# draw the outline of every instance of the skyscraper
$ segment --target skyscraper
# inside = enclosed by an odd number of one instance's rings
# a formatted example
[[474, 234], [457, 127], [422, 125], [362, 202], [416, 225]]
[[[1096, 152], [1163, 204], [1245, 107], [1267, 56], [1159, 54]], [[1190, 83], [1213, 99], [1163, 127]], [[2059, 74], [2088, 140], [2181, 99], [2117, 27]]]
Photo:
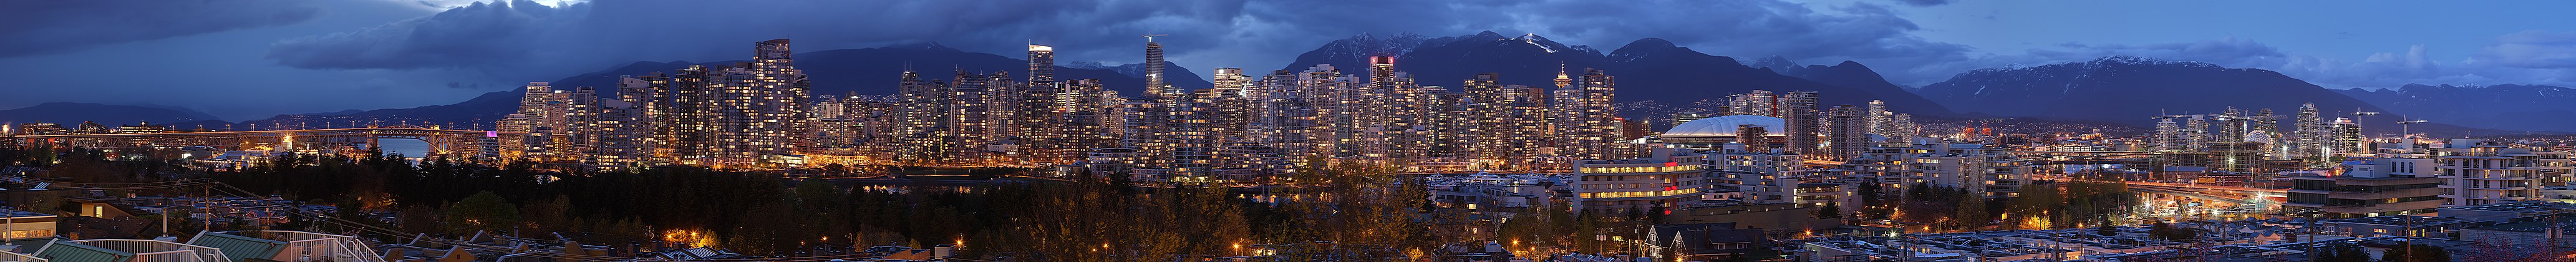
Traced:
[[1170, 90], [1165, 80], [1164, 69], [1164, 52], [1162, 47], [1158, 42], [1154, 42], [1151, 36], [1147, 36], [1145, 64], [1146, 92], [1148, 97], [1181, 93], [1175, 90]]
[[1029, 62], [1028, 83], [1034, 84], [1043, 83], [1051, 83], [1055, 81], [1053, 77], [1054, 57], [1053, 51], [1051, 46], [1028, 44], [1027, 62]]
[[1847, 105], [1842, 105], [1829, 109], [1826, 115], [1829, 123], [1828, 132], [1830, 147], [1827, 158], [1837, 160], [1848, 160], [1870, 149], [1871, 145], [1869, 137], [1870, 124], [1867, 120], [1869, 112], [1864, 108]]

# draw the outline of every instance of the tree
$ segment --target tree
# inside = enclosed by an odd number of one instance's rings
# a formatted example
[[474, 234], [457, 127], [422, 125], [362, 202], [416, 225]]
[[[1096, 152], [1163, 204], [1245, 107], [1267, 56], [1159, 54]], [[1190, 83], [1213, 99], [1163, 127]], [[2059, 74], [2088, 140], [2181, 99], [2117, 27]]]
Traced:
[[2430, 245], [2420, 244], [2411, 244], [2405, 248], [2397, 249], [2393, 249], [2383, 254], [2379, 261], [2398, 262], [2445, 262], [2452, 261], [2449, 252], [2442, 248]]
[[2097, 228], [2097, 235], [2104, 236], [2115, 236], [2118, 232], [2116, 227], [2108, 223], [2104, 223]]
[[445, 222], [459, 233], [468, 230], [488, 230], [497, 233], [507, 233], [511, 229], [519, 225], [520, 213], [515, 206], [497, 194], [490, 191], [482, 191], [470, 196], [452, 206], [446, 215]]
[[1862, 207], [1860, 213], [1861, 219], [1887, 219], [1893, 214], [1893, 210], [1886, 207], [1886, 193], [1882, 184], [1878, 183], [1862, 183], [1857, 186], [1855, 195], [1860, 198]]
[[2196, 242], [2196, 238], [2199, 233], [2197, 229], [2177, 227], [2165, 222], [2156, 222], [2150, 229], [2149, 233], [2151, 238], [2168, 241], [2181, 242]]
[[2310, 256], [2314, 261], [2327, 262], [2370, 261], [2369, 254], [2358, 245], [2338, 243], [2339, 244], [2333, 244], [2323, 250], [2319, 250], [2319, 254]]
[[1818, 207], [1818, 208], [1815, 212], [1815, 217], [1821, 219], [1836, 219], [1842, 217], [1841, 210], [1835, 202], [1826, 202]]
[[434, 205], [426, 204], [418, 204], [407, 208], [400, 212], [399, 217], [400, 229], [405, 232], [419, 233], [424, 232], [445, 232], [445, 224], [440, 222], [442, 210]]

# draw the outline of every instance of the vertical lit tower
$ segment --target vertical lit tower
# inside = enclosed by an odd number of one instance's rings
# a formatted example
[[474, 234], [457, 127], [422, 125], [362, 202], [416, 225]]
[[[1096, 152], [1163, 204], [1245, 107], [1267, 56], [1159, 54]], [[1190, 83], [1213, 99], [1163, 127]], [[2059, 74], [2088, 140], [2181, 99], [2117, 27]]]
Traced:
[[[1056, 81], [1053, 79], [1054, 55], [1051, 46], [1031, 44], [1028, 47], [1027, 60], [1029, 63], [1029, 74], [1027, 82], [1031, 84], [1050, 83]], [[1153, 67], [1159, 69], [1159, 65]]]
[[805, 110], [809, 84], [805, 74], [795, 68], [788, 39], [776, 39], [755, 43], [755, 56], [752, 62], [738, 66], [737, 70], [747, 70], [748, 76], [730, 73], [726, 77], [726, 90], [734, 101], [727, 103], [745, 106], [727, 114], [726, 126], [739, 129], [721, 130], [720, 140], [735, 139], [727, 142], [725, 155], [737, 158], [726, 162], [748, 163], [756, 161], [759, 156], [769, 154], [793, 154], [803, 143], [808, 116]]
[[1560, 66], [1560, 72], [1553, 81], [1557, 89], [1564, 89], [1570, 87], [1573, 81], [1569, 76], [1565, 65], [1561, 61]]
[[1164, 78], [1164, 52], [1162, 47], [1159, 43], [1154, 41], [1154, 37], [1166, 35], [1154, 34], [1144, 35], [1147, 41], [1146, 45], [1145, 74], [1147, 85], [1145, 89], [1149, 97], [1176, 94], [1180, 92], [1169, 90]]
[[1359, 93], [1367, 98], [1363, 107], [1380, 109], [1356, 111], [1369, 114], [1362, 122], [1376, 130], [1368, 138], [1366, 154], [1374, 157], [1419, 156], [1411, 152], [1425, 148], [1416, 144], [1422, 138], [1414, 127], [1418, 123], [1414, 121], [1426, 107], [1421, 102], [1419, 89], [1411, 88], [1407, 81], [1402, 81], [1394, 68], [1396, 59], [1391, 56], [1370, 56], [1367, 89]]

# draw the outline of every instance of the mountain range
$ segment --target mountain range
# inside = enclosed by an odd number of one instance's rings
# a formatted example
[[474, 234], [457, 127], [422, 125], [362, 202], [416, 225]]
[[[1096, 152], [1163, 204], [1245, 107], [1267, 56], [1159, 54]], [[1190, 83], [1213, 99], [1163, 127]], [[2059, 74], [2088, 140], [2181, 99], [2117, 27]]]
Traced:
[[[1959, 74], [1948, 80], [1924, 86], [1919, 90], [1925, 97], [1941, 101], [1964, 113], [2001, 116], [2113, 122], [2149, 126], [2155, 123], [2153, 116], [2166, 115], [2220, 113], [2231, 108], [2242, 110], [2272, 109], [2275, 115], [2294, 116], [2302, 104], [2314, 103], [2323, 118], [2356, 117], [2355, 112], [2391, 112], [2378, 105], [2268, 70], [2224, 67], [2200, 62], [2160, 60], [2125, 56], [2115, 56], [2081, 62], [1979, 69]], [[2411, 131], [2448, 135], [2508, 132], [2500, 130], [2475, 130], [2445, 123], [2415, 125]], [[2360, 116], [2359, 123], [2371, 133], [2396, 133], [2395, 116]], [[2425, 101], [2450, 104], [2454, 101]]]
[[67, 128], [85, 121], [94, 121], [104, 125], [114, 126], [147, 122], [156, 124], [192, 128], [196, 125], [210, 124], [215, 125], [229, 124], [210, 115], [186, 108], [61, 102], [50, 102], [22, 108], [0, 110], [0, 123], [53, 123], [62, 124]]
[[2576, 130], [2576, 122], [2562, 121], [2532, 121], [2536, 119], [2576, 119], [2576, 95], [2576, 89], [2555, 86], [2506, 84], [2485, 86], [2467, 86], [2410, 84], [2393, 89], [2367, 90], [2358, 88], [2334, 91], [2384, 107], [2405, 117], [2460, 125], [2513, 130]]
[[[1624, 115], [1662, 121], [1679, 106], [1721, 101], [1725, 96], [1755, 90], [1819, 92], [1819, 107], [1885, 101], [1891, 110], [1932, 118], [2013, 117], [2023, 119], [2094, 121], [2149, 126], [2159, 114], [2217, 113], [2231, 107], [2249, 110], [2267, 108], [2288, 116], [2302, 103], [2315, 103], [2329, 117], [2349, 117], [2353, 111], [2383, 112], [2436, 122], [2413, 127], [2419, 132], [2494, 134], [2508, 131], [2460, 127], [2452, 124], [2499, 129], [2576, 131], [2576, 124], [2524, 119], [2576, 117], [2576, 104], [2564, 103], [2576, 90], [2550, 86], [2501, 85], [2480, 87], [2410, 85], [2390, 90], [2330, 90], [2268, 70], [2224, 67], [2204, 63], [2119, 56], [2048, 65], [1987, 68], [1961, 73], [1947, 80], [1915, 88], [1895, 85], [1861, 62], [1844, 61], [1830, 65], [1804, 65], [1776, 56], [1753, 60], [1707, 54], [1655, 38], [1638, 39], [1605, 53], [1588, 45], [1569, 45], [1531, 34], [1509, 36], [1487, 31], [1469, 35], [1434, 37], [1408, 33], [1382, 37], [1365, 34], [1329, 42], [1301, 54], [1279, 70], [1301, 71], [1318, 64], [1333, 64], [1347, 74], [1365, 74], [1367, 56], [1396, 56], [1396, 67], [1426, 86], [1451, 86], [1478, 73], [1499, 73], [1503, 84], [1550, 86], [1557, 73], [1581, 74], [1584, 69], [1601, 69], [1615, 78]], [[932, 42], [871, 48], [812, 51], [796, 54], [797, 66], [811, 76], [815, 94], [891, 94], [901, 72], [1005, 72], [1025, 75], [1025, 62], [1020, 57], [962, 51]], [[408, 122], [484, 127], [513, 110], [522, 92], [514, 88], [492, 92], [459, 103], [418, 107], [282, 115], [242, 123], [263, 126], [327, 123]], [[155, 107], [51, 103], [34, 107], [0, 111], [0, 120], [77, 123], [81, 120], [176, 122], [213, 119], [196, 112]], [[556, 88], [598, 87], [602, 95], [614, 95], [613, 84], [617, 77], [675, 71], [692, 65], [727, 66], [743, 60], [706, 62], [633, 62], [551, 81]], [[1101, 79], [1109, 89], [1132, 95], [1143, 91], [1142, 64], [1109, 65], [1074, 63], [1057, 66], [1058, 79]], [[1213, 85], [1188, 68], [1166, 62], [1177, 88], [1205, 88]], [[2363, 121], [2371, 129], [2393, 126], [2396, 116], [2376, 116]]]

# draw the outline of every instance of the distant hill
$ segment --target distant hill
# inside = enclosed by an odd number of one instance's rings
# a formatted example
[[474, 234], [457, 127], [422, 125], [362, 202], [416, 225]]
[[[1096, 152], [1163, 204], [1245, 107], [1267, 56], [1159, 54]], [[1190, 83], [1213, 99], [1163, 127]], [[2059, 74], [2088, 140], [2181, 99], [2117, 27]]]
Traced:
[[182, 108], [61, 102], [52, 102], [21, 108], [0, 110], [0, 122], [13, 123], [57, 123], [68, 127], [87, 121], [92, 121], [107, 125], [124, 125], [148, 122], [159, 124], [190, 123], [192, 128], [194, 124], [215, 123], [222, 123], [220, 120], [201, 112]]
[[[2355, 98], [2268, 70], [2224, 67], [2200, 62], [2170, 61], [2115, 55], [2090, 61], [2033, 66], [1978, 69], [1959, 74], [1948, 80], [1924, 86], [1920, 90], [1926, 98], [1944, 102], [1950, 108], [1965, 113], [2012, 117], [2097, 121], [2152, 126], [2156, 115], [2218, 113], [2232, 107], [2245, 110], [2272, 109], [2276, 115], [2293, 116], [2302, 103], [2315, 103], [2325, 118], [2352, 117], [2355, 111], [2387, 113], [2391, 111]], [[2412, 131], [2459, 135], [2472, 134], [2514, 133], [2509, 131], [2470, 128], [2442, 123], [2415, 125]], [[2366, 116], [2360, 123], [2371, 133], [2396, 133], [2395, 115]]]
[[2394, 89], [2370, 90], [2355, 88], [2335, 91], [2388, 109], [2407, 117], [2435, 122], [2492, 128], [2520, 130], [2576, 131], [2576, 121], [2532, 121], [2536, 119], [2576, 119], [2576, 90], [2576, 89], [2542, 85], [2518, 85], [2510, 84], [2483, 86], [2430, 85], [2409, 84]]
[[1626, 108], [1648, 108], [1644, 110], [1622, 109], [1625, 116], [1664, 119], [1669, 112], [1702, 100], [1721, 100], [1726, 96], [1756, 90], [1785, 91], [1818, 91], [1824, 107], [1845, 104], [1859, 105], [1871, 100], [1885, 100], [1894, 111], [1927, 115], [1950, 115], [1951, 110], [1890, 84], [1865, 67], [1853, 62], [1800, 70], [1805, 77], [1786, 75], [1772, 70], [1749, 67], [1731, 57], [1704, 54], [1655, 37], [1636, 40], [1606, 54], [1589, 46], [1562, 44], [1537, 35], [1507, 36], [1488, 31], [1470, 35], [1434, 38], [1411, 34], [1382, 37], [1363, 35], [1328, 43], [1299, 57], [1281, 70], [1300, 71], [1317, 64], [1332, 64], [1349, 74], [1364, 74], [1368, 55], [1396, 55], [1395, 70], [1407, 72], [1421, 85], [1454, 87], [1478, 73], [1499, 72], [1503, 84], [1553, 88], [1552, 80], [1561, 69], [1575, 75], [1585, 68], [1598, 68], [1615, 77], [1617, 88], [1616, 99]]
[[[1026, 61], [1019, 57], [967, 52], [933, 43], [922, 43], [873, 48], [814, 51], [795, 54], [796, 66], [812, 78], [812, 94], [891, 94], [895, 92], [902, 71], [910, 69], [933, 79], [948, 80], [959, 70], [984, 73], [1006, 71], [1016, 78], [1025, 79]], [[285, 115], [247, 122], [267, 126], [336, 121], [415, 121], [437, 123], [454, 123], [466, 126], [487, 125], [514, 110], [522, 92], [514, 88], [484, 94], [456, 104], [349, 112]], [[622, 76], [645, 75], [655, 72], [673, 72], [691, 65], [728, 66], [744, 60], [698, 63], [683, 61], [657, 62], [635, 62], [600, 71], [572, 76], [547, 82], [560, 90], [587, 85], [598, 88], [602, 96], [614, 96], [615, 80]], [[1101, 79], [1108, 89], [1132, 96], [1142, 93], [1144, 82], [1141, 71], [1120, 69], [1142, 65], [1101, 66], [1059, 65], [1055, 70], [1057, 79]], [[1167, 69], [1172, 76], [1172, 85], [1183, 88], [1207, 88], [1213, 85], [1189, 69], [1167, 62]]]

